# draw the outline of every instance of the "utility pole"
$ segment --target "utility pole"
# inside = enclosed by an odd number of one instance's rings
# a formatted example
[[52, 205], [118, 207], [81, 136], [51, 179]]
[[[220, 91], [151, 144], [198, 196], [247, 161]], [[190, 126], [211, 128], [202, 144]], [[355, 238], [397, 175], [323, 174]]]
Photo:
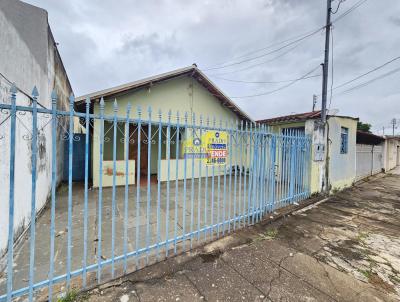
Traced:
[[312, 112], [316, 111], [315, 110], [315, 108], [317, 101], [317, 95], [314, 94], [313, 97], [313, 101]]
[[323, 68], [323, 72], [322, 95], [321, 118], [323, 124], [325, 124], [326, 120], [327, 95], [328, 79], [328, 73], [329, 65], [328, 67], [329, 59], [330, 36], [331, 24], [331, 17], [332, 9], [331, 4], [332, 0], [327, 0], [327, 11], [325, 31], [325, 50]]
[[394, 137], [395, 133], [396, 124], [396, 120], [394, 117], [391, 121], [393, 132], [392, 134]]
[[383, 135], [385, 135], [385, 126], [383, 126]]

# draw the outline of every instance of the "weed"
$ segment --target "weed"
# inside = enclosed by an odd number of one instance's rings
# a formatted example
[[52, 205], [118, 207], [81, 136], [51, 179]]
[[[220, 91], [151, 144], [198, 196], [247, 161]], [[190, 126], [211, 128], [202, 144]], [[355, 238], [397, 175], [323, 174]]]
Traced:
[[265, 236], [271, 239], [275, 239], [276, 238], [278, 234], [278, 230], [274, 228], [272, 229], [270, 229], [265, 232]]
[[362, 274], [368, 279], [370, 279], [372, 275], [372, 271], [371, 269], [365, 270], [363, 270], [359, 269], [358, 271]]
[[58, 299], [58, 302], [72, 302], [77, 301], [78, 295], [78, 293], [74, 290], [70, 290], [72, 291], [67, 292], [65, 296]]

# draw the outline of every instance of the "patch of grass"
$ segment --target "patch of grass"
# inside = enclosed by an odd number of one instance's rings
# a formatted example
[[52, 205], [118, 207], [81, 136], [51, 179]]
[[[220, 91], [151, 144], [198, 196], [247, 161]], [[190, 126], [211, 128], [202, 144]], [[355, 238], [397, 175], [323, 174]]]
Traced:
[[276, 238], [278, 234], [278, 230], [274, 228], [272, 229], [270, 229], [265, 232], [265, 236], [269, 238], [274, 239]]
[[365, 270], [363, 270], [359, 269], [358, 271], [362, 274], [368, 279], [370, 279], [372, 275], [372, 271], [371, 269]]
[[78, 295], [78, 293], [74, 290], [70, 290], [72, 291], [67, 292], [65, 296], [58, 299], [57, 301], [60, 302], [72, 302], [77, 301]]
[[356, 238], [356, 239], [359, 243], [363, 245], [365, 244], [365, 240], [368, 238], [369, 234], [367, 233], [366, 233], [363, 232], [359, 233], [357, 237]]

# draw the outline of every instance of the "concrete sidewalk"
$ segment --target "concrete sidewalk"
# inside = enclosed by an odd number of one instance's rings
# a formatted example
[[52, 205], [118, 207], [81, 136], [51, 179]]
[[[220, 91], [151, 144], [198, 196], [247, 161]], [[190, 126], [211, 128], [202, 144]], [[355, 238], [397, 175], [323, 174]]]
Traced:
[[101, 286], [81, 295], [78, 299], [92, 301], [350, 301], [400, 301], [400, 173], [399, 169], [382, 177], [377, 177], [370, 181], [358, 183], [355, 187], [341, 192], [324, 202], [299, 211], [271, 224], [265, 222], [238, 232], [191, 252], [145, 268], [116, 281]]

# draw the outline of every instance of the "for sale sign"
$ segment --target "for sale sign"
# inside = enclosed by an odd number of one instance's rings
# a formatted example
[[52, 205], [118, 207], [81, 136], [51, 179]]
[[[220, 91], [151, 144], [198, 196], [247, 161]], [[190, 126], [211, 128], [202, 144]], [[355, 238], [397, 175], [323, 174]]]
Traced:
[[220, 131], [216, 131], [208, 131], [205, 133], [206, 151], [207, 153], [206, 164], [210, 166], [217, 165], [226, 165], [227, 158], [228, 152], [227, 153], [228, 136], [226, 132]]

